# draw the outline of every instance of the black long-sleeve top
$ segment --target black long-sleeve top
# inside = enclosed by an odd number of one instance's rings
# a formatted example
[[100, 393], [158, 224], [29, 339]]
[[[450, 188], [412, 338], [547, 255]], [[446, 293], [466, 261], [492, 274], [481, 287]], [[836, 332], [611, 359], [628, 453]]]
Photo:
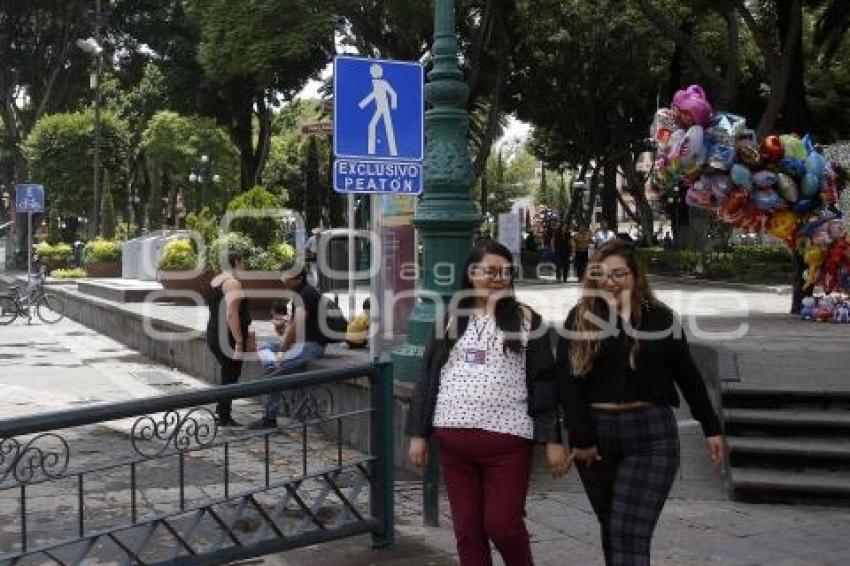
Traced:
[[[660, 333], [658, 338], [641, 337], [634, 370], [629, 363], [629, 353], [634, 339], [624, 331], [622, 319], [617, 318], [617, 334], [603, 339], [589, 374], [582, 376], [574, 376], [569, 363], [569, 349], [572, 343], [568, 334], [559, 336], [556, 354], [559, 402], [564, 409], [571, 447], [584, 448], [597, 445], [590, 405], [594, 403], [615, 403], [648, 402], [658, 406], [679, 407], [679, 398], [675, 385], [680, 389], [694, 417], [701, 425], [706, 437], [721, 434], [721, 425], [709, 398], [703, 378], [692, 357], [680, 322], [670, 309], [662, 304], [652, 304], [644, 307], [638, 331]], [[564, 331], [573, 330], [577, 308], [573, 308], [564, 324]]]

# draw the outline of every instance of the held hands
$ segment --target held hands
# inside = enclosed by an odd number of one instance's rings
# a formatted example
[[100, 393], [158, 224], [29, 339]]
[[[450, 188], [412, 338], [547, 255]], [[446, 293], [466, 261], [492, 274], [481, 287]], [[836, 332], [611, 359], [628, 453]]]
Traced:
[[429, 450], [428, 441], [423, 438], [412, 438], [409, 445], [408, 456], [410, 461], [415, 468], [423, 468], [427, 465], [429, 454]]
[[596, 446], [586, 448], [575, 448], [572, 452], [572, 459], [578, 463], [587, 466], [589, 466], [598, 461], [603, 460]]
[[546, 455], [548, 468], [553, 478], [558, 478], [568, 473], [572, 465], [573, 456], [567, 453], [566, 448], [560, 443], [547, 443], [546, 448]]
[[706, 439], [708, 447], [710, 460], [712, 464], [719, 467], [723, 465], [725, 458], [725, 443], [722, 435], [717, 435], [715, 436], [707, 437]]

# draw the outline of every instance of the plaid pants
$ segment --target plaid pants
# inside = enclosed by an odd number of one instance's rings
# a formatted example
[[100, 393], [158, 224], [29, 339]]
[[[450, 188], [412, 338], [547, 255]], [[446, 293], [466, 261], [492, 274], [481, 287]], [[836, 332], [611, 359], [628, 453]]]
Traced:
[[651, 541], [654, 529], [677, 473], [680, 455], [677, 423], [673, 411], [668, 407], [656, 407], [648, 409], [620, 412], [593, 411], [598, 441], [598, 450], [603, 460], [587, 466], [578, 466], [583, 485], [600, 524], [603, 549], [607, 566], [649, 566]]

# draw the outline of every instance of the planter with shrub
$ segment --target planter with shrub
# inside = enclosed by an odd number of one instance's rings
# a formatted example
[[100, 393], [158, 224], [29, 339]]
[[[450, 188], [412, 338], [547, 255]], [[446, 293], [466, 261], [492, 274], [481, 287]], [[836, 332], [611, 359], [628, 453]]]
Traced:
[[48, 272], [52, 272], [54, 269], [67, 268], [70, 266], [71, 259], [73, 255], [73, 250], [71, 246], [64, 243], [60, 243], [52, 246], [46, 242], [42, 242], [35, 247], [39, 262], [47, 266]]
[[121, 277], [121, 243], [117, 241], [106, 240], [102, 239], [96, 239], [87, 243], [84, 249], [83, 258], [85, 267], [89, 277], [102, 278], [112, 278]]
[[198, 255], [192, 240], [184, 238], [175, 238], [167, 242], [163, 249], [159, 264], [159, 281], [167, 291], [192, 291], [206, 296], [209, 285], [213, 275], [209, 270], [198, 270]]

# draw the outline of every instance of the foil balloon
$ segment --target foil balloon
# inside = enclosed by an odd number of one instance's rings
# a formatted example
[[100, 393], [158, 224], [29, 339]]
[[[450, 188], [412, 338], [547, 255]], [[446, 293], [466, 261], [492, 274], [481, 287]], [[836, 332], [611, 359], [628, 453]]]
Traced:
[[685, 196], [685, 200], [688, 205], [694, 207], [706, 209], [712, 209], [716, 208], [713, 199], [712, 193], [706, 189], [702, 181], [698, 179], [688, 190]]
[[829, 236], [827, 224], [823, 223], [818, 226], [814, 231], [811, 237], [812, 244], [819, 246], [826, 246], [832, 242], [832, 240]]
[[734, 148], [728, 145], [714, 144], [710, 150], [708, 163], [710, 168], [719, 171], [729, 171], [733, 164], [735, 153]]
[[752, 197], [752, 201], [759, 210], [766, 211], [774, 211], [781, 203], [781, 199], [777, 192], [771, 189], [759, 189], [754, 191]]
[[801, 188], [803, 196], [810, 198], [814, 197], [820, 191], [820, 180], [813, 172], [807, 172], [802, 179]]
[[729, 177], [723, 174], [711, 174], [703, 177], [703, 187], [711, 192], [717, 204], [722, 204], [726, 199], [734, 187]]
[[658, 144], [661, 149], [668, 147], [670, 143], [672, 134], [679, 128], [676, 119], [676, 113], [672, 109], [666, 108], [661, 108], [656, 113], [650, 131], [652, 137]]
[[753, 184], [757, 186], [762, 188], [771, 187], [777, 183], [777, 175], [770, 171], [766, 170], [762, 170], [752, 175], [752, 180]]
[[786, 210], [781, 210], [772, 215], [768, 221], [767, 228], [768, 234], [782, 241], [789, 242], [793, 240], [797, 227], [798, 219], [797, 215], [790, 211]]
[[807, 266], [806, 281], [804, 285], [804, 289], [807, 289], [814, 285], [820, 278], [820, 268], [825, 260], [826, 251], [823, 247], [812, 245], [810, 245], [804, 255], [804, 262]]
[[749, 199], [749, 194], [745, 190], [738, 188], [734, 188], [729, 194], [727, 198], [721, 206], [719, 210], [719, 215], [726, 223], [735, 223], [743, 214]]
[[680, 123], [687, 127], [695, 125], [706, 127], [710, 125], [712, 113], [712, 108], [703, 89], [698, 85], [691, 85], [686, 89], [677, 91], [673, 97], [673, 101], [671, 106], [677, 113]]
[[737, 147], [737, 156], [741, 163], [753, 170], [760, 168], [762, 161], [761, 156], [757, 148], [745, 145]]
[[686, 134], [680, 143], [674, 150], [680, 159], [684, 170], [691, 169], [694, 165], [700, 165], [704, 162], [706, 154], [706, 149], [704, 143], [704, 129], [700, 126], [696, 125], [689, 128]]
[[792, 207], [793, 211], [801, 214], [805, 214], [810, 212], [816, 208], [818, 204], [816, 200], [809, 198], [800, 198]]
[[782, 172], [795, 178], [801, 178], [806, 174], [805, 160], [793, 157], [786, 157], [779, 161], [779, 167]]
[[784, 173], [777, 173], [777, 185], [780, 196], [790, 203], [796, 202], [799, 198], [799, 194], [797, 186], [794, 180], [788, 175]]
[[748, 191], [752, 189], [752, 174], [748, 168], [740, 164], [736, 163], [732, 167], [729, 175], [733, 183], [737, 186]]
[[746, 128], [746, 121], [743, 117], [729, 113], [723, 112], [716, 112], [712, 118], [711, 123], [709, 136], [713, 141], [725, 143], [728, 145], [733, 145], [735, 140]]
[[820, 178], [824, 173], [826, 169], [826, 160], [822, 155], [816, 152], [811, 152], [805, 160], [805, 165], [807, 172], [814, 174], [816, 177]]
[[784, 148], [784, 157], [803, 160], [807, 157], [807, 152], [803, 142], [798, 136], [791, 134], [785, 134], [780, 136], [780, 139]]
[[762, 142], [759, 148], [759, 153], [762, 159], [767, 162], [777, 162], [785, 156], [785, 151], [779, 136], [773, 135], [766, 137]]

